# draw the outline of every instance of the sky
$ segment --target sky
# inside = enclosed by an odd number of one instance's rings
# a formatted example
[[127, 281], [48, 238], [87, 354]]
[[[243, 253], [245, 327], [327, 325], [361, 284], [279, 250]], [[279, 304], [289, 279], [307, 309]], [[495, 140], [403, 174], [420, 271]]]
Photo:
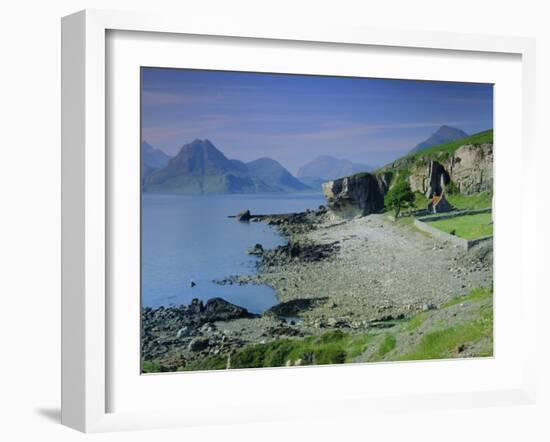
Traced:
[[385, 164], [405, 154], [444, 124], [459, 128], [470, 134], [493, 128], [493, 86], [487, 84], [335, 77], [157, 68], [142, 68], [141, 98], [142, 106], [142, 140], [174, 156], [183, 145], [197, 139], [208, 139], [229, 158], [248, 161], [267, 156], [278, 161], [294, 174], [302, 165], [321, 155], [328, 155], [377, 166]]

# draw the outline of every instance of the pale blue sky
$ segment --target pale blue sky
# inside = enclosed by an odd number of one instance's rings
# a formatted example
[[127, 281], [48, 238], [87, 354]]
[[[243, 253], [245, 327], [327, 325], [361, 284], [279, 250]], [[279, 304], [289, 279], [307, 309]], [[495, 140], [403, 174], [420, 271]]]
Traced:
[[329, 155], [369, 164], [382, 165], [404, 154], [444, 124], [457, 127], [469, 133], [475, 133], [493, 127], [493, 85], [459, 83], [267, 74], [156, 68], [142, 68], [142, 136], [144, 140], [172, 155], [176, 154], [182, 145], [198, 138], [209, 138], [227, 157], [248, 161], [265, 156], [273, 157], [294, 173], [303, 164], [320, 155]]

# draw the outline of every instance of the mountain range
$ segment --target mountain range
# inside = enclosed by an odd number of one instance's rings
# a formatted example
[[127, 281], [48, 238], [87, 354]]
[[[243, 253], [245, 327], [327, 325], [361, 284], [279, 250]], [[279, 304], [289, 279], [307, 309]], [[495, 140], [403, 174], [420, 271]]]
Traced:
[[166, 166], [172, 157], [171, 157], [161, 150], [153, 147], [144, 140], [141, 144], [141, 173], [142, 187], [145, 179], [155, 170]]
[[410, 152], [411, 153], [420, 151], [430, 147], [454, 141], [468, 136], [468, 134], [460, 129], [452, 127], [445, 125], [443, 125], [427, 139], [416, 145]]
[[237, 160], [229, 159], [208, 140], [196, 140], [183, 146], [175, 157], [171, 158], [165, 166], [153, 171], [143, 179], [143, 191], [148, 192], [175, 193], [186, 194], [216, 194], [294, 192], [309, 190], [311, 189], [295, 178], [278, 162], [269, 158], [263, 158], [247, 163]]
[[[141, 145], [141, 169], [142, 191], [147, 192], [192, 194], [287, 193], [310, 191], [321, 191], [322, 182], [328, 181], [362, 172], [370, 172], [376, 168], [367, 164], [355, 163], [346, 159], [341, 159], [326, 155], [318, 157], [300, 167], [296, 178], [279, 163], [272, 158], [264, 157], [247, 163], [237, 160], [228, 158], [208, 140], [197, 139], [182, 146], [177, 155], [172, 157], [144, 141]], [[450, 142], [466, 137], [466, 132], [449, 126], [442, 126], [426, 140], [418, 144], [411, 152], [416, 152], [433, 146]]]
[[252, 175], [258, 177], [266, 184], [272, 188], [276, 189], [281, 192], [291, 192], [312, 190], [311, 188], [296, 178], [278, 162], [268, 157], [264, 157], [245, 164]]
[[372, 171], [374, 167], [366, 164], [354, 163], [345, 159], [340, 159], [327, 155], [320, 156], [299, 168], [297, 175], [302, 181], [306, 180], [314, 182], [316, 180], [327, 181], [361, 172], [367, 172]]

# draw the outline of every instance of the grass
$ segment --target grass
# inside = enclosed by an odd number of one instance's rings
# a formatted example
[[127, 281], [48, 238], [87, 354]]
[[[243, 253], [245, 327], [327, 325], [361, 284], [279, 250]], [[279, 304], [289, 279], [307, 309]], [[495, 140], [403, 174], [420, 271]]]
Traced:
[[415, 210], [425, 209], [428, 205], [428, 198], [422, 193], [418, 191], [417, 191], [415, 192], [414, 193], [414, 198], [413, 205], [412, 209]]
[[427, 313], [425, 312], [421, 312], [423, 313], [419, 313], [414, 316], [405, 324], [404, 329], [409, 332], [410, 332], [414, 331], [420, 327], [426, 318], [427, 317]]
[[[460, 352], [459, 348], [487, 337], [493, 338], [493, 313], [492, 304], [480, 308], [479, 316], [475, 319], [464, 323], [427, 333], [422, 337], [419, 343], [412, 351], [401, 356], [398, 360], [421, 360], [446, 358], [454, 356]], [[482, 356], [489, 356], [489, 354], [483, 354]]]
[[366, 178], [373, 175], [368, 172], [359, 172], [353, 175], [353, 176], [359, 179], [364, 178]]
[[[309, 337], [302, 339], [280, 339], [264, 344], [248, 345], [231, 356], [231, 368], [246, 368], [279, 367], [289, 364], [294, 365], [298, 360], [300, 365], [313, 365], [338, 364], [349, 362], [365, 351], [371, 338], [370, 334], [352, 334], [337, 330], [328, 332], [318, 337]], [[181, 370], [213, 370], [226, 368], [227, 358], [218, 357], [209, 357], [186, 366]]]
[[372, 359], [373, 360], [377, 360], [381, 359], [388, 353], [395, 348], [396, 344], [396, 339], [394, 335], [389, 333], [385, 333], [376, 353]]
[[[378, 169], [374, 172], [389, 171], [397, 172], [396, 176], [402, 173], [408, 173], [408, 169], [415, 163], [427, 164], [429, 160], [434, 159], [444, 161], [449, 158], [452, 154], [462, 146], [468, 144], [479, 145], [493, 142], [493, 130], [490, 129], [455, 141], [430, 147], [417, 152], [409, 154], [394, 161], [390, 164]], [[397, 163], [401, 165], [396, 168], [392, 165]]]
[[458, 297], [442, 305], [442, 308], [446, 308], [454, 305], [469, 301], [476, 301], [492, 297], [493, 293], [492, 289], [488, 288], [478, 288], [473, 290], [467, 295]]
[[409, 155], [410, 158], [431, 157], [440, 158], [449, 156], [459, 148], [464, 145], [471, 144], [477, 145], [487, 143], [493, 143], [493, 129], [484, 131], [455, 141], [427, 148]]
[[493, 234], [492, 213], [480, 213], [482, 214], [465, 215], [428, 222], [433, 226], [445, 232], [450, 233], [465, 239], [475, 239], [491, 235]]
[[154, 361], [143, 361], [142, 364], [142, 372], [145, 373], [157, 373], [163, 371], [161, 366], [158, 362]]
[[456, 208], [460, 210], [472, 210], [483, 209], [492, 207], [492, 192], [482, 192], [471, 195], [449, 194], [446, 195], [447, 200]]
[[[426, 209], [428, 205], [428, 200], [424, 194], [418, 191], [414, 192], [414, 200], [411, 206], [403, 209], [402, 210], [397, 220], [405, 219], [406, 218], [410, 219], [410, 222], [405, 221], [405, 224], [412, 224], [413, 220], [414, 220], [411, 216], [411, 212], [417, 210]], [[384, 212], [389, 215], [394, 216], [394, 210], [385, 208]]]

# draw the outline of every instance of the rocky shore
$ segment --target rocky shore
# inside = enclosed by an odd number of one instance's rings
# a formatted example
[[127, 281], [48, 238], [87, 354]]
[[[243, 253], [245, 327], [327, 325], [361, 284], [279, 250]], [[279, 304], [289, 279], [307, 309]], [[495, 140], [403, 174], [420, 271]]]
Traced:
[[353, 334], [392, 327], [399, 321], [419, 313], [437, 309], [442, 305], [479, 287], [490, 287], [492, 280], [492, 242], [479, 245], [467, 252], [441, 243], [407, 225], [390, 221], [382, 213], [343, 220], [322, 206], [318, 210], [286, 215], [253, 215], [249, 213], [240, 222], [263, 222], [275, 228], [287, 240], [286, 244], [272, 249], [266, 249], [260, 244], [251, 244], [248, 253], [258, 256], [258, 271], [256, 275], [233, 275], [216, 282], [220, 284], [266, 284], [276, 291], [280, 303], [260, 315], [251, 314], [245, 309], [216, 297], [204, 303], [195, 299], [190, 306], [145, 308], [142, 313], [142, 357], [145, 364], [156, 363], [150, 371], [171, 371], [181, 369], [192, 369], [196, 361], [216, 356], [225, 368], [231, 367], [231, 355], [250, 344], [263, 344], [283, 337], [294, 338], [320, 335], [330, 330], [342, 330]]

